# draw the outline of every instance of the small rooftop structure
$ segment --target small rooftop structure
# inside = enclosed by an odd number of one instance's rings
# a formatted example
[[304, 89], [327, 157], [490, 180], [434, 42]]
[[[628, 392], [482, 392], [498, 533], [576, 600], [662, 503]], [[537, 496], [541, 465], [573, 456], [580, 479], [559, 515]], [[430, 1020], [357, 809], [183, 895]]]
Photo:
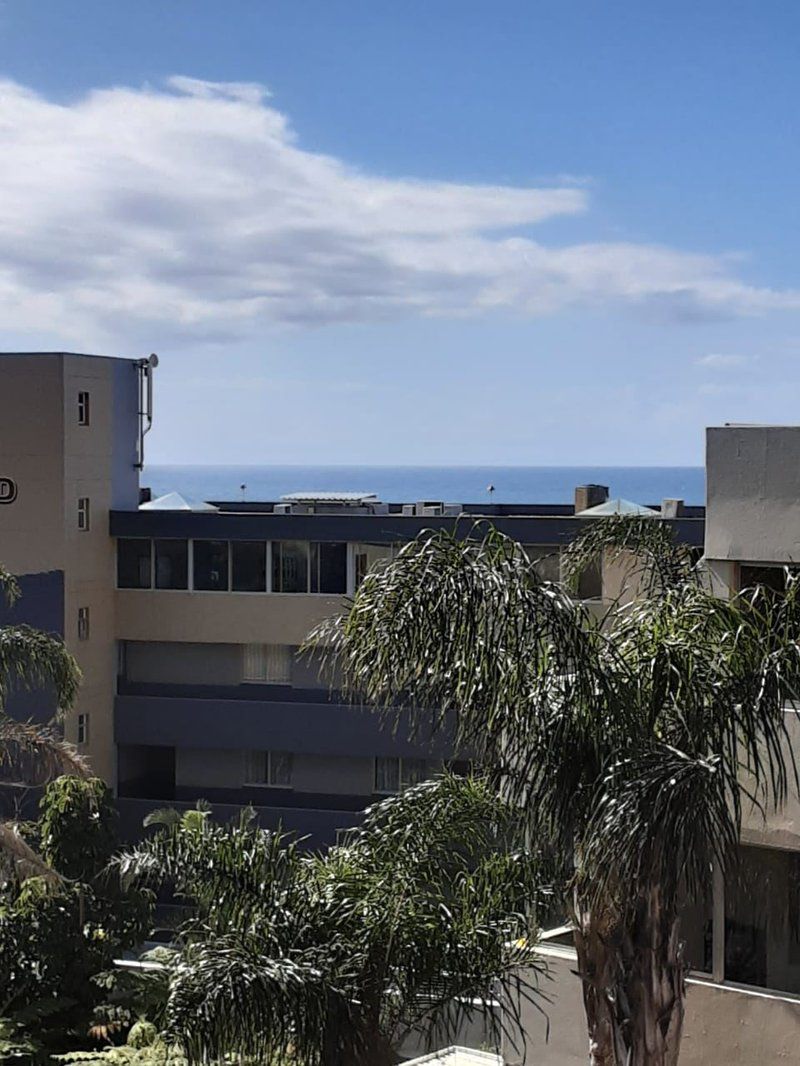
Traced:
[[503, 1060], [501, 1056], [493, 1053], [457, 1046], [452, 1046], [445, 1049], [407, 1061], [404, 1066], [502, 1066]]
[[197, 501], [183, 496], [177, 492], [172, 492], [139, 505], [139, 510], [150, 511], [177, 511], [200, 512], [218, 512], [219, 508], [212, 504], [201, 501]]
[[650, 508], [622, 498], [615, 498], [577, 512], [576, 517], [584, 518], [605, 517], [615, 515], [621, 515], [651, 517], [658, 517], [660, 512]]
[[311, 504], [320, 503], [327, 503], [361, 505], [369, 504], [378, 502], [377, 494], [371, 493], [348, 491], [341, 492], [331, 491], [320, 491], [318, 492], [301, 492], [286, 494], [280, 497], [282, 502]]

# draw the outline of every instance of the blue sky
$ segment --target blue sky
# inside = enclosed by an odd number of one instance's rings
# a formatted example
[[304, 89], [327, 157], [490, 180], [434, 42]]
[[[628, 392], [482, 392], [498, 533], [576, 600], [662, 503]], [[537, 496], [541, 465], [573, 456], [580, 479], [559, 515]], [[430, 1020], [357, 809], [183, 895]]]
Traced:
[[0, 123], [5, 132], [0, 169], [0, 305], [7, 348], [63, 347], [132, 356], [158, 350], [157, 421], [151, 439], [151, 461], [257, 463], [681, 464], [702, 462], [703, 426], [724, 421], [797, 421], [800, 408], [800, 278], [797, 199], [800, 8], [795, 2], [679, 2], [416, 2], [272, 2], [0, 0]]

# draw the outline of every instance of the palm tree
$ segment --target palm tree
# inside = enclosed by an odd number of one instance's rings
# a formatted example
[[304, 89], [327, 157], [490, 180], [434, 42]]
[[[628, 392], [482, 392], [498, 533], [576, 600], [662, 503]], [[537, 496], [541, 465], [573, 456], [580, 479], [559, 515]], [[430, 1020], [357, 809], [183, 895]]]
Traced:
[[[86, 760], [60, 735], [60, 716], [74, 701], [80, 681], [79, 667], [59, 639], [22, 624], [0, 625], [0, 786], [3, 790], [41, 785], [62, 774], [88, 775]], [[21, 689], [34, 690], [46, 687], [54, 692], [59, 710], [55, 719], [45, 725], [19, 721], [7, 713], [5, 706], [10, 694]], [[0, 822], [0, 859], [5, 867], [21, 877], [34, 873], [52, 874], [18, 834], [14, 822]], [[19, 597], [20, 591], [15, 578], [0, 565], [0, 600], [11, 608]]]
[[[190, 1061], [216, 1061], [231, 1054], [269, 1063], [302, 1063], [308, 1066], [385, 1066], [396, 1061], [393, 1048], [405, 1032], [418, 1030], [447, 1038], [466, 1017], [483, 1016], [490, 1033], [518, 1032], [521, 1005], [533, 997], [536, 972], [534, 919], [528, 906], [536, 873], [526, 852], [508, 847], [515, 830], [516, 812], [502, 806], [483, 781], [445, 776], [414, 787], [367, 810], [364, 823], [324, 856], [305, 852], [283, 833], [261, 831], [247, 812], [238, 825], [214, 825], [206, 808], [183, 815], [159, 812], [160, 831], [117, 862], [123, 879], [171, 886], [195, 908], [180, 932], [181, 949], [170, 974], [164, 1041], [182, 1047]], [[505, 1017], [486, 1011], [499, 992], [507, 1006]]]
[[484, 765], [499, 793], [525, 813], [531, 840], [548, 844], [560, 861], [563, 902], [573, 925], [593, 1066], [666, 1066], [678, 1061], [683, 1018], [685, 965], [680, 932], [681, 900], [702, 897], [715, 862], [728, 871], [734, 862], [744, 805], [780, 803], [797, 780], [786, 729], [785, 706], [800, 691], [800, 585], [790, 578], [783, 598], [756, 589], [722, 602], [705, 587], [686, 550], [674, 544], [667, 525], [649, 519], [609, 519], [591, 525], [567, 553], [566, 570], [571, 578], [603, 550], [640, 560], [636, 584], [648, 594], [626, 605], [615, 603], [600, 624], [560, 585], [543, 581], [521, 546], [492, 530], [423, 534], [363, 580], [348, 613], [321, 626], [308, 643], [329, 665], [335, 661], [340, 682], [353, 697], [394, 714], [398, 708], [435, 708], [412, 713], [412, 721], [454, 730], [457, 744]]

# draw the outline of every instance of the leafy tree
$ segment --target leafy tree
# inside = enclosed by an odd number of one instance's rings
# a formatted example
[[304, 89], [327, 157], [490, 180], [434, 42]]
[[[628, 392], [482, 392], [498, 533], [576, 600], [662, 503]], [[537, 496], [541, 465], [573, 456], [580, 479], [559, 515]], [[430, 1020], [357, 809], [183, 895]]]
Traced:
[[545, 844], [561, 859], [563, 902], [573, 924], [588, 1027], [590, 1060], [594, 1066], [666, 1066], [678, 1060], [683, 1018], [685, 961], [680, 933], [681, 899], [700, 897], [708, 886], [714, 861], [726, 871], [734, 864], [744, 805], [781, 803], [797, 778], [788, 743], [785, 707], [800, 691], [800, 585], [791, 577], [782, 598], [755, 589], [723, 602], [704, 586], [688, 553], [673, 542], [667, 525], [651, 519], [611, 519], [592, 524], [568, 553], [565, 566], [572, 575], [605, 550], [639, 560], [638, 586], [648, 594], [627, 605], [616, 603], [599, 626], [564, 587], [540, 579], [522, 547], [497, 532], [423, 534], [390, 562], [366, 575], [347, 614], [321, 626], [310, 641], [354, 697], [394, 714], [397, 708], [435, 708], [412, 715], [437, 729], [454, 728], [459, 748], [475, 753], [500, 793], [525, 815], [531, 840]]
[[[87, 764], [73, 746], [64, 741], [60, 729], [60, 714], [74, 702], [80, 680], [80, 672], [75, 661], [59, 638], [38, 631], [26, 625], [14, 624], [0, 627], [0, 801], [8, 797], [8, 789], [29, 786], [39, 786], [61, 774], [88, 775]], [[9, 695], [20, 689], [43, 689], [54, 691], [60, 712], [46, 727], [19, 721], [8, 714], [5, 707]], [[6, 876], [23, 876], [44, 873], [36, 856], [26, 847], [13, 823], [0, 821], [0, 881]], [[15, 578], [0, 565], [0, 600], [11, 608], [19, 598], [20, 590]]]
[[[247, 812], [238, 825], [215, 826], [204, 809], [181, 816], [162, 812], [157, 833], [118, 861], [124, 883], [170, 884], [194, 905], [194, 914], [181, 930], [182, 949], [170, 974], [164, 1041], [181, 1046], [191, 1061], [248, 1055], [258, 1062], [301, 1062], [306, 1066], [381, 1066], [394, 1062], [393, 1046], [409, 1028], [451, 1034], [465, 1017], [480, 1013], [499, 990], [505, 991], [512, 1028], [522, 1004], [533, 996], [535, 923], [527, 907], [537, 876], [527, 853], [509, 848], [517, 817], [481, 781], [444, 778], [415, 787], [368, 810], [363, 825], [323, 856], [301, 851], [286, 835], [260, 830]], [[505, 1022], [491, 1015], [486, 1022], [494, 1031]]]
[[47, 786], [40, 804], [41, 817], [29, 830], [47, 866], [48, 876], [29, 876], [23, 881], [9, 881], [0, 895], [0, 971], [4, 976], [0, 992], [0, 1018], [38, 1042], [44, 1050], [86, 1045], [93, 1008], [102, 994], [93, 978], [110, 966], [114, 957], [123, 949], [138, 943], [151, 922], [151, 894], [120, 888], [118, 881], [107, 877], [105, 872], [116, 845], [116, 813], [109, 788], [99, 779], [61, 777]]

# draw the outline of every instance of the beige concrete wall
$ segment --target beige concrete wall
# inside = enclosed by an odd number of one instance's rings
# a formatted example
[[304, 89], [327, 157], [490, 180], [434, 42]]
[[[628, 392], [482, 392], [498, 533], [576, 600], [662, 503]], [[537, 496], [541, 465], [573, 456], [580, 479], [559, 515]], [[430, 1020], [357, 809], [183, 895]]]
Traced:
[[[797, 1061], [800, 1044], [800, 1000], [764, 993], [717, 985], [697, 979], [689, 979], [684, 1035], [680, 1058], [681, 1066], [758, 1066], [768, 1063]], [[525, 1027], [528, 1039], [526, 1056], [506, 1049], [507, 1066], [586, 1066], [588, 1045], [579, 979], [573, 973], [576, 964], [573, 951], [553, 947], [542, 950], [552, 979], [542, 983], [542, 989], [553, 1001], [541, 1004], [547, 1015], [546, 1021], [531, 1007], [525, 1009]], [[546, 1033], [548, 1021], [550, 1028], [549, 1041]]]
[[64, 569], [64, 534], [62, 362], [58, 356], [23, 357], [3, 356], [0, 362], [0, 476], [12, 478], [17, 484], [19, 494], [13, 503], [0, 506], [0, 560], [12, 573], [21, 574]]
[[168, 643], [152, 642], [131, 642], [126, 645], [126, 679], [133, 682], [210, 685], [239, 685], [243, 679], [243, 646], [236, 644], [207, 644], [172, 642]]
[[715, 559], [786, 563], [800, 560], [800, 427], [760, 426], [709, 427], [706, 440], [707, 503], [705, 542], [706, 556]]
[[177, 748], [175, 754], [175, 771], [176, 785], [189, 787], [228, 788], [240, 788], [245, 779], [245, 752], [237, 749], [211, 749]]
[[306, 755], [295, 755], [293, 763], [293, 787], [299, 791], [339, 794], [352, 794], [363, 795], [372, 793], [374, 785], [374, 760], [366, 757], [341, 757]]
[[[77, 740], [77, 715], [84, 712], [90, 715], [89, 741], [85, 748], [95, 773], [114, 785], [116, 765], [113, 731], [113, 698], [117, 666], [114, 593], [115, 563], [114, 543], [108, 532], [112, 490], [113, 414], [113, 361], [64, 355], [62, 403], [63, 407], [64, 493], [63, 530], [65, 549], [65, 612], [67, 645], [76, 657], [85, 675], [76, 705], [67, 717], [65, 726], [68, 739]], [[90, 607], [90, 640], [77, 641], [77, 614], [80, 606]], [[91, 503], [90, 530], [79, 531], [77, 520], [77, 498], [88, 497]], [[81, 427], [78, 422], [78, 392], [86, 390], [90, 395], [90, 425]]]
[[116, 590], [117, 635], [119, 639], [145, 641], [179, 641], [209, 643], [254, 643], [301, 644], [314, 625], [345, 608], [344, 599], [319, 595], [266, 593], [262, 595], [168, 590]]
[[[793, 850], [800, 850], [800, 798], [791, 784], [788, 796], [781, 808], [767, 807], [761, 812], [755, 807], [749, 807], [743, 814], [742, 842], [751, 844]], [[795, 711], [787, 711], [785, 717], [786, 725], [789, 738], [788, 745], [793, 751], [796, 759], [800, 759], [800, 719]], [[786, 751], [787, 766], [791, 766], [790, 754]]]
[[607, 549], [604, 554], [602, 566], [602, 597], [605, 604], [617, 601], [621, 604], [626, 604], [646, 594], [647, 573], [643, 571], [641, 560], [632, 552], [624, 550]]

